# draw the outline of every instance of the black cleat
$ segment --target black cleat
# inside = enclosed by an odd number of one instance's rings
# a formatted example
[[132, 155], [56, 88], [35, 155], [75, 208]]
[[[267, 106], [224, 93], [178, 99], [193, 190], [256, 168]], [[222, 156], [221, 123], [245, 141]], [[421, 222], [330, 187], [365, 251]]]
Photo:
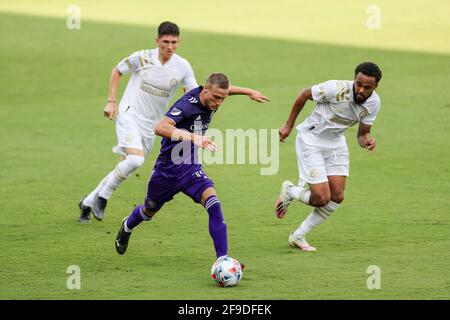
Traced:
[[118, 233], [116, 237], [115, 244], [116, 250], [118, 254], [122, 255], [126, 252], [129, 240], [131, 233], [125, 232], [124, 228], [124, 224], [128, 217], [125, 217], [122, 221], [122, 223]]
[[91, 222], [90, 215], [91, 207], [87, 206], [84, 205], [83, 202], [85, 198], [85, 197], [81, 199], [79, 203], [80, 213], [79, 222], [82, 223], [89, 223]]
[[104, 216], [104, 211], [107, 205], [107, 199], [101, 197], [97, 194], [94, 198], [94, 203], [92, 209], [95, 220], [96, 218], [98, 221], [102, 221]]

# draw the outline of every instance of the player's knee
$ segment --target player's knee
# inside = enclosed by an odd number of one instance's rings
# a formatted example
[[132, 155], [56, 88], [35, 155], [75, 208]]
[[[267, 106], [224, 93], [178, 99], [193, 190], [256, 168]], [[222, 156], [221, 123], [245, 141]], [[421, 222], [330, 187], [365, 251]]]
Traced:
[[331, 195], [331, 201], [332, 201], [339, 204], [343, 202], [344, 200], [344, 192], [338, 192], [340, 193], [335, 193]]
[[143, 156], [133, 155], [128, 155], [126, 158], [126, 160], [131, 170], [132, 171], [136, 170], [141, 167], [144, 163], [145, 158]]
[[156, 214], [157, 210], [155, 211], [156, 210], [151, 210], [147, 208], [144, 206], [143, 205], [143, 209], [142, 211], [146, 217], [147, 216], [150, 219]]
[[330, 200], [330, 195], [328, 194], [316, 194], [312, 196], [310, 200], [310, 204], [316, 207], [321, 207], [326, 205]]

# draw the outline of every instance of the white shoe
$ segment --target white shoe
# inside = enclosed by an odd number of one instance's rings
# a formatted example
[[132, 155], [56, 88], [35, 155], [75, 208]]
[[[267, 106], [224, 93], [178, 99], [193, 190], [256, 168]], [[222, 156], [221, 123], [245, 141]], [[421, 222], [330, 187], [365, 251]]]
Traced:
[[281, 191], [280, 194], [275, 203], [275, 215], [280, 219], [284, 217], [287, 212], [288, 207], [291, 203], [293, 199], [287, 194], [287, 190], [295, 186], [294, 185], [293, 183], [289, 181], [284, 181], [281, 187]]
[[318, 250], [314, 247], [310, 245], [309, 245], [304, 236], [293, 237], [293, 233], [291, 233], [289, 237], [288, 242], [289, 246], [298, 248], [303, 251], [310, 252], [316, 251]]

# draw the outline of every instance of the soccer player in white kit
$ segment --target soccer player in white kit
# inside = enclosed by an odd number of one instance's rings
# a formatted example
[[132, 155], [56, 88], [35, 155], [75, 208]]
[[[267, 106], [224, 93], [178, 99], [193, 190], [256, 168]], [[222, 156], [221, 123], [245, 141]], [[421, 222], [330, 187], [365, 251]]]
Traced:
[[305, 239], [306, 234], [329, 217], [343, 201], [346, 178], [349, 174], [349, 152], [344, 134], [345, 130], [354, 125], [359, 124], [357, 139], [360, 146], [370, 151], [375, 151], [376, 141], [369, 133], [380, 108], [380, 99], [375, 90], [382, 76], [382, 72], [376, 64], [369, 62], [363, 62], [356, 67], [354, 80], [332, 80], [304, 89], [297, 98], [294, 103], [287, 121], [279, 130], [280, 141], [284, 142], [293, 128], [298, 115], [308, 100], [312, 100], [316, 103], [314, 110], [301, 124], [297, 126], [296, 149], [299, 171], [299, 182], [297, 187], [290, 181], [283, 182], [280, 194], [275, 203], [275, 213], [278, 218], [283, 218], [287, 211], [288, 207], [294, 199], [313, 207], [312, 212], [288, 238], [288, 244], [292, 247], [296, 247], [303, 251], [317, 251]]
[[[110, 79], [109, 95], [107, 103], [104, 109], [104, 116], [114, 120], [117, 112], [116, 129], [118, 144], [113, 148], [113, 152], [118, 153], [122, 156], [121, 160], [113, 170], [103, 178], [96, 188], [92, 191], [79, 202], [80, 214], [80, 223], [90, 222], [90, 215], [91, 209], [97, 221], [103, 219], [107, 201], [111, 196], [113, 191], [136, 170], [143, 165], [145, 157], [151, 150], [155, 140], [154, 127], [161, 119], [181, 82], [187, 91], [198, 87], [193, 71], [188, 61], [174, 53], [179, 45], [179, 29], [176, 24], [167, 21], [160, 24], [156, 40], [157, 48], [149, 50], [138, 51], [123, 59], [112, 71]], [[258, 102], [270, 101], [269, 99], [256, 90], [240, 87], [230, 86], [230, 95], [237, 94], [243, 94]], [[116, 104], [116, 92], [123, 74], [131, 74], [129, 81], [117, 111]]]

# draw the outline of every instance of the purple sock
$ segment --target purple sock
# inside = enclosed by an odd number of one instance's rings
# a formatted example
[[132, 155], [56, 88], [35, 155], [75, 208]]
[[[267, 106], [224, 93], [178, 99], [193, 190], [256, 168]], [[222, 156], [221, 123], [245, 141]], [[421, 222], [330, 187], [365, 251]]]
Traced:
[[145, 215], [143, 211], [143, 206], [141, 205], [139, 205], [135, 207], [129, 216], [126, 222], [126, 224], [129, 229], [133, 229], [143, 221], [146, 220], [146, 221], [151, 219]]
[[221, 208], [220, 202], [214, 194], [207, 199], [205, 203], [205, 207], [208, 212], [209, 216], [209, 231], [213, 241], [217, 257], [223, 256], [228, 254], [227, 230], [227, 226], [224, 221]]

